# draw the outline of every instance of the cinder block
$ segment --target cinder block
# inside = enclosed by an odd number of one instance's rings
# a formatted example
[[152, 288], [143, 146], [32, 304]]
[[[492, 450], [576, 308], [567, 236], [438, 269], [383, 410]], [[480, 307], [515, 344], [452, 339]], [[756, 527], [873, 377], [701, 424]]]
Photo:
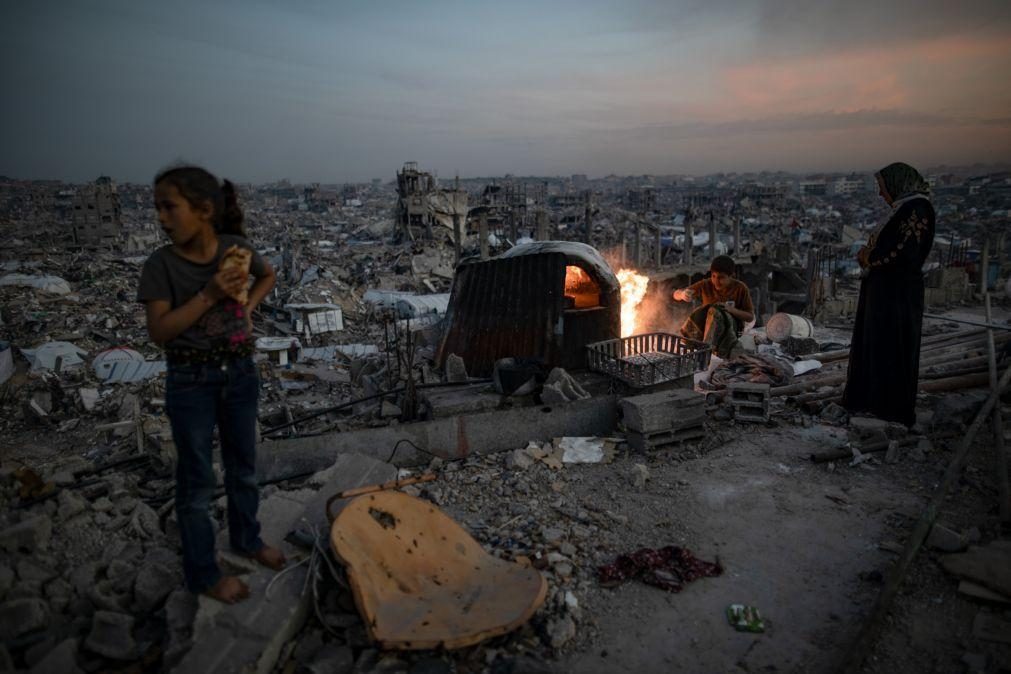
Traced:
[[678, 426], [682, 426], [695, 420], [704, 418], [704, 397], [692, 391], [674, 390], [654, 393], [622, 399], [619, 404], [627, 427], [641, 433], [646, 433], [666, 430]]
[[705, 435], [705, 429], [703, 425], [697, 425], [686, 428], [650, 433], [640, 433], [632, 431], [627, 434], [627, 440], [630, 447], [639, 451], [652, 451], [671, 448], [688, 441], [699, 439]]

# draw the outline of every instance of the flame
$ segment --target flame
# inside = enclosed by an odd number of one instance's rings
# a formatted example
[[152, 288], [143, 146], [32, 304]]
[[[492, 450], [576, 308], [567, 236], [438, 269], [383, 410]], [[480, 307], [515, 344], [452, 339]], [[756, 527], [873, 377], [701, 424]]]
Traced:
[[617, 275], [621, 290], [621, 338], [637, 334], [637, 316], [639, 305], [642, 301], [647, 290], [648, 280], [646, 276], [639, 274], [632, 269], [625, 269], [618, 270]]
[[582, 286], [586, 284], [592, 284], [592, 280], [588, 274], [580, 267], [573, 265], [566, 266], [565, 287], [566, 294], [570, 294], [574, 293]]

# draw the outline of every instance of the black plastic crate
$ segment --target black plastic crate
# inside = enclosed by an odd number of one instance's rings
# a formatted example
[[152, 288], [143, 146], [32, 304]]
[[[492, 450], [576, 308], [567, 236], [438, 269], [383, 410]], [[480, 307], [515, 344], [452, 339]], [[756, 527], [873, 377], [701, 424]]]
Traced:
[[667, 382], [685, 377], [708, 368], [711, 356], [711, 345], [668, 333], [654, 332], [587, 344], [587, 362], [590, 369], [609, 375], [633, 387], [640, 388]]

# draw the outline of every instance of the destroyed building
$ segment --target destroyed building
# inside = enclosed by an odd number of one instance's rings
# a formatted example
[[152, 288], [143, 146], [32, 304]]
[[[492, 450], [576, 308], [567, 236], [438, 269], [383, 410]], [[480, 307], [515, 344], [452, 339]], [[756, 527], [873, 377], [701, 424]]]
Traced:
[[102, 176], [93, 183], [79, 188], [74, 196], [72, 204], [72, 224], [75, 244], [87, 247], [111, 247], [117, 242], [122, 232], [121, 210], [116, 185], [108, 176]]

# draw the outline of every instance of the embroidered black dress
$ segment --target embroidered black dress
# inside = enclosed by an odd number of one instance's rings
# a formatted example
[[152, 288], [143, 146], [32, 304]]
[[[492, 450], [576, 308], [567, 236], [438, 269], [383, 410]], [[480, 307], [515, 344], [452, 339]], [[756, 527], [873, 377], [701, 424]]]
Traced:
[[927, 198], [912, 198], [901, 204], [879, 233], [868, 242], [869, 273], [862, 281], [850, 355], [847, 381], [842, 405], [852, 412], [867, 412], [882, 419], [912, 425], [915, 421], [915, 402], [918, 383], [919, 356], [924, 300], [924, 284], [921, 269], [932, 247], [935, 223], [934, 209]]

